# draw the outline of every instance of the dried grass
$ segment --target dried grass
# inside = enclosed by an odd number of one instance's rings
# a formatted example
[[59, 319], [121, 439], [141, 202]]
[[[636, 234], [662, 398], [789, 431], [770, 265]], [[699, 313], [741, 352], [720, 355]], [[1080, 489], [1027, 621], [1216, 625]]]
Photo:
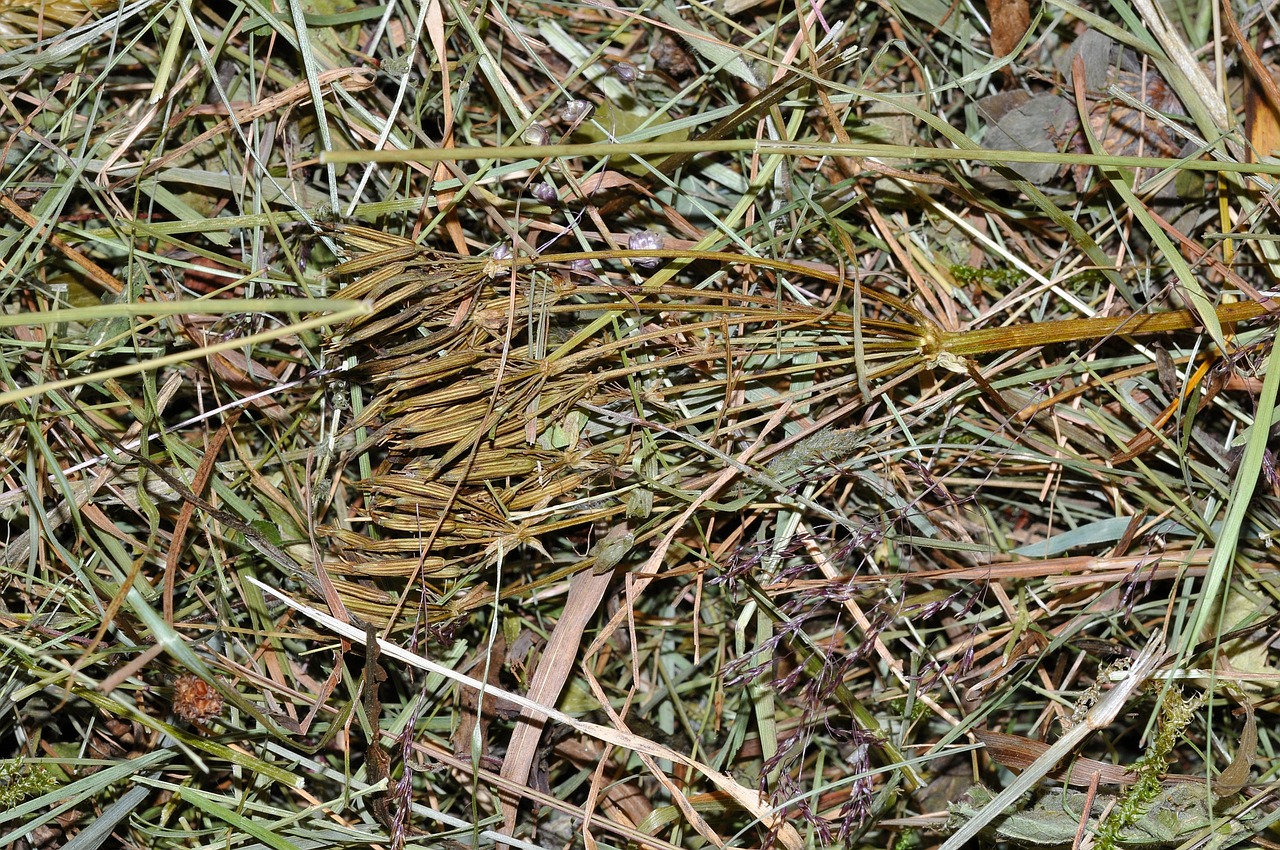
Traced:
[[[1007, 1], [990, 36], [974, 9], [911, 2], [871, 7], [481, 5], [393, 7], [0, 3], [0, 247], [0, 565], [1, 751], [0, 847], [180, 846], [857, 847], [942, 844], [940, 813], [973, 781], [1008, 785], [996, 751], [1034, 754], [1109, 677], [1106, 660], [1163, 632], [1172, 651], [1152, 680], [1181, 679], [1193, 707], [1171, 735], [1158, 686], [1130, 694], [1127, 710], [1079, 750], [1097, 763], [1132, 765], [1156, 725], [1172, 772], [1205, 777], [1234, 749], [1270, 776], [1278, 480], [1270, 440], [1279, 386], [1270, 295], [1280, 260], [1271, 230], [1277, 97], [1262, 48], [1223, 53], [1221, 90], [1200, 70], [1214, 34], [1198, 8], [1080, 8], [1055, 0], [1040, 20]], [[1278, 815], [1242, 813], [1263, 799], [1244, 781], [1220, 806], [1244, 841]], [[1265, 31], [1262, 20], [1226, 16], [1230, 32]], [[1247, 725], [1223, 709], [1246, 704]]]

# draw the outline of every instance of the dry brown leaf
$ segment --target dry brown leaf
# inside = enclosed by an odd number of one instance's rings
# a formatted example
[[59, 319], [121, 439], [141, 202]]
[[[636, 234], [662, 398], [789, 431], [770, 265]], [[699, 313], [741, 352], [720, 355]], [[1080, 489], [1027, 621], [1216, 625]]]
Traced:
[[[985, 729], [972, 729], [972, 733], [985, 747], [994, 760], [1004, 766], [1017, 771], [1030, 765], [1048, 749], [1048, 745], [1040, 741]], [[1087, 758], [1071, 758], [1069, 762], [1050, 772], [1046, 775], [1078, 787], [1088, 787], [1096, 774], [1103, 785], [1128, 785], [1137, 781], [1139, 776], [1123, 767]]]
[[592, 175], [582, 180], [579, 184], [584, 195], [589, 196], [600, 192], [622, 187], [630, 188], [647, 196], [652, 195], [645, 187], [620, 172], [614, 171], [607, 171]]
[[[1094, 103], [1090, 111], [1089, 121], [1094, 134], [1108, 154], [1120, 156], [1153, 156], [1176, 157], [1179, 152], [1179, 138], [1173, 130], [1135, 109], [1117, 101], [1104, 100]], [[1111, 78], [1115, 87], [1149, 106], [1154, 112], [1170, 115], [1182, 114], [1183, 110], [1177, 98], [1162, 77], [1150, 70], [1143, 73], [1116, 70]]]
[[[1262, 85], [1254, 83], [1247, 86], [1245, 95], [1246, 117], [1246, 128], [1250, 144], [1250, 161], [1280, 155], [1280, 112]], [[1268, 64], [1262, 70], [1273, 82], [1280, 78], [1280, 69]]]
[[[596, 575], [591, 570], [583, 570], [571, 578], [564, 610], [543, 652], [530, 684], [527, 698], [543, 705], [555, 705], [577, 660], [583, 632], [593, 617], [612, 578], [612, 574]], [[545, 715], [526, 710], [521, 716], [512, 735], [501, 772], [503, 778], [522, 784], [527, 781], [546, 719]], [[513, 833], [518, 805], [518, 799], [504, 796], [502, 802], [504, 830], [509, 835]]]
[[1014, 52], [1030, 26], [1031, 19], [1028, 0], [988, 0], [991, 28], [991, 44], [993, 54], [997, 57], [1005, 57]]
[[1246, 118], [1246, 129], [1250, 143], [1249, 159], [1254, 162], [1260, 157], [1275, 156], [1280, 149], [1280, 88], [1277, 84], [1278, 70], [1274, 65], [1264, 64], [1253, 45], [1249, 42], [1241, 30], [1231, 7], [1228, 3], [1223, 8], [1223, 18], [1229, 33], [1239, 49], [1245, 70], [1247, 82], [1245, 96]]
[[1244, 705], [1246, 720], [1238, 748], [1230, 764], [1218, 776], [1212, 786], [1213, 793], [1220, 798], [1231, 797], [1243, 790], [1247, 784], [1253, 763], [1256, 756], [1258, 741], [1255, 713], [1252, 704], [1246, 701]]

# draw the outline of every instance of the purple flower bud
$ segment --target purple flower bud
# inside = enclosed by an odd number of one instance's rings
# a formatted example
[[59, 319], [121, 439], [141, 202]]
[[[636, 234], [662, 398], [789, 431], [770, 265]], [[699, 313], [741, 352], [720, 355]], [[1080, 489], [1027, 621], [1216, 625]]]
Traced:
[[[664, 243], [662, 235], [652, 231], [638, 231], [629, 236], [627, 246], [630, 250], [652, 250], [661, 249]], [[633, 259], [634, 265], [639, 268], [648, 269], [654, 269], [662, 264], [663, 260], [658, 257]]]
[[556, 203], [559, 199], [558, 191], [553, 185], [547, 182], [542, 182], [533, 185], [530, 189], [532, 196], [541, 202], [549, 204]]

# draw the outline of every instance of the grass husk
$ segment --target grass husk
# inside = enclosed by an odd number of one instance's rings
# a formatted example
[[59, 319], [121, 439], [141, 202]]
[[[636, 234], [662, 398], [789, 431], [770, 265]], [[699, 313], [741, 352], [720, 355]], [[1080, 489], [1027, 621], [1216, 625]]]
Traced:
[[[1134, 790], [1102, 789], [1123, 813], [1092, 828], [1121, 847], [1158, 799], [1213, 813], [1233, 840], [1262, 842], [1276, 817], [1261, 793], [1271, 775], [1277, 473], [1270, 443], [1280, 377], [1273, 361], [1275, 248], [1267, 109], [1280, 109], [1258, 50], [1226, 48], [1218, 86], [1200, 70], [1214, 31], [1191, 4], [1080, 7], [1058, 0], [994, 58], [978, 10], [914, 2], [873, 7], [479, 5], [374, 7], [0, 1], [0, 308], [0, 697], [0, 847], [936, 847], [968, 786], [1010, 787], [1009, 769], [1034, 769], [1033, 794], [1001, 814], [1035, 819], [1073, 774], [1034, 760], [1124, 674], [1110, 659], [1165, 640], [1149, 682], [1073, 754]], [[1227, 29], [1264, 42], [1265, 25], [1228, 13]], [[1169, 788], [1198, 781], [1209, 809]], [[1206, 823], [1173, 834], [1178, 843], [1207, 836]]]

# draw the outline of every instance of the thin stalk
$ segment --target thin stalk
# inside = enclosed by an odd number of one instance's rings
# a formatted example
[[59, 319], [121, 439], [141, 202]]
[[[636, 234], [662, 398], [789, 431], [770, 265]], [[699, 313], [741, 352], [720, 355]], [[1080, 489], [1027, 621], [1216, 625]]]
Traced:
[[[1030, 348], [1051, 344], [1103, 339], [1112, 336], [1128, 336], [1162, 334], [1203, 328], [1199, 318], [1188, 309], [1149, 314], [1030, 323], [1007, 327], [985, 328], [977, 330], [926, 334], [926, 354], [932, 356], [943, 352], [960, 357], [965, 357]], [[1215, 312], [1221, 324], [1232, 324], [1267, 316], [1270, 312], [1266, 306], [1252, 301], [1220, 305]]]

